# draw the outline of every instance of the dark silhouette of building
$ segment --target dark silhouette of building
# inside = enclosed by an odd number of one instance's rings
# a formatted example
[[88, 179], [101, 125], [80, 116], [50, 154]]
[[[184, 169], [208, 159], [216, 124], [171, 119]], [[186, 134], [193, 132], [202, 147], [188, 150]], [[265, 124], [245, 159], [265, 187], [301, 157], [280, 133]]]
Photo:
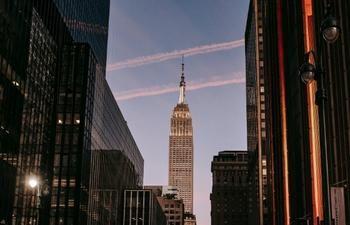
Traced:
[[15, 187], [16, 171], [14, 167], [4, 161], [0, 161], [0, 185], [1, 189], [0, 196], [0, 224], [10, 224], [12, 216], [13, 210], [12, 212], [12, 208], [15, 196]]
[[246, 151], [222, 151], [216, 156], [214, 156], [211, 167], [213, 181], [212, 192], [210, 196], [211, 202], [211, 225], [234, 224], [238, 224], [243, 225], [248, 224], [248, 218], [250, 215], [248, 212], [248, 159], [248, 155]]
[[[270, 219], [272, 224], [281, 224], [285, 225], [301, 223], [317, 225], [323, 222], [323, 216], [322, 163], [321, 157], [322, 143], [319, 127], [319, 109], [316, 102], [317, 80], [306, 85], [302, 83], [298, 75], [300, 66], [305, 62], [305, 53], [313, 50], [318, 61], [321, 55], [327, 93], [326, 110], [326, 136], [329, 158], [329, 169], [330, 189], [339, 191], [337, 195], [331, 194], [331, 200], [336, 197], [339, 201], [331, 206], [334, 211], [341, 208], [345, 211], [337, 211], [344, 214], [345, 220], [342, 224], [348, 224], [350, 215], [349, 208], [349, 191], [348, 187], [349, 173], [349, 118], [350, 113], [348, 105], [349, 89], [348, 69], [349, 65], [349, 21], [348, 16], [350, 3], [344, 0], [326, 1], [313, 1], [309, 0], [295, 1], [273, 1], [255, 0], [250, 4], [260, 4], [264, 10], [256, 16], [261, 19], [261, 24], [263, 31], [262, 39], [254, 41], [262, 44], [262, 49], [256, 48], [264, 57], [261, 69], [264, 75], [264, 86], [266, 110], [266, 133], [267, 165], [270, 176], [267, 181], [268, 187], [268, 205], [271, 210]], [[340, 38], [335, 43], [327, 44], [320, 34], [321, 21], [326, 17], [326, 12], [330, 13], [338, 19], [341, 30]], [[247, 55], [247, 62], [258, 62], [257, 55]], [[248, 19], [247, 28], [254, 26], [253, 21]], [[317, 47], [323, 42], [323, 50]], [[339, 204], [344, 199], [345, 205]], [[334, 220], [336, 215], [332, 214]]]
[[109, 16], [110, 0], [104, 0], [97, 2], [93, 0], [50, 0], [55, 3], [68, 29], [70, 34], [73, 38], [75, 42], [86, 43], [90, 45], [96, 57], [97, 62], [103, 71], [105, 71], [107, 54], [108, 27], [109, 23]]
[[124, 203], [123, 214], [123, 225], [133, 224], [156, 225], [166, 225], [167, 223], [166, 217], [154, 193], [150, 190], [125, 190], [123, 199]]
[[[101, 204], [89, 198], [91, 191], [103, 186], [104, 177], [92, 186], [91, 181], [95, 176], [90, 168], [99, 166], [91, 163], [92, 150], [117, 149], [123, 152], [124, 164], [118, 165], [121, 170], [126, 163], [130, 169], [125, 171], [125, 184], [116, 184], [110, 185], [120, 193], [123, 185], [134, 188], [142, 185], [143, 173], [143, 159], [105, 79], [105, 72], [109, 9], [109, 1], [93, 1], [20, 0], [16, 1], [0, 1], [0, 21], [1, 25], [0, 62], [1, 67], [0, 88], [0, 159], [13, 166], [16, 172], [15, 196], [12, 211], [12, 224], [53, 224], [86, 224], [92, 221], [89, 213], [96, 211]], [[39, 187], [34, 189], [29, 188], [27, 181], [28, 175], [35, 175], [39, 182]], [[98, 224], [109, 224], [108, 221], [98, 221]], [[113, 175], [104, 173], [105, 178]], [[134, 177], [131, 182], [127, 177]], [[113, 222], [117, 221], [113, 214]], [[101, 199], [107, 199], [104, 194]]]
[[123, 194], [125, 189], [133, 187], [138, 187], [140, 181], [139, 176], [133, 163], [125, 154], [123, 151], [117, 150], [92, 150], [91, 163], [91, 168], [90, 179], [89, 202], [88, 214], [89, 216], [87, 224], [91, 225], [110, 224], [122, 224], [123, 213]]
[[251, 1], [249, 7], [245, 36], [246, 70], [246, 89], [247, 111], [247, 140], [249, 159], [249, 198], [248, 205], [250, 215], [248, 219], [251, 225], [260, 224], [258, 225], [270, 224], [269, 211], [269, 202], [268, 175], [270, 169], [268, 166], [269, 162], [266, 160], [269, 155], [269, 149], [266, 139], [267, 126], [268, 128], [266, 113], [267, 110], [265, 90], [264, 51], [265, 46], [263, 44], [265, 28], [263, 21], [264, 9], [263, 1]]

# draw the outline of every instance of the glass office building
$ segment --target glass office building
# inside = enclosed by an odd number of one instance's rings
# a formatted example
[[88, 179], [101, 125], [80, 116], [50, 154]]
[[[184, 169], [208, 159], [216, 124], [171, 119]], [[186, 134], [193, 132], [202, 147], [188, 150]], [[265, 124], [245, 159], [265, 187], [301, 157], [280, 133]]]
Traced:
[[96, 56], [98, 62], [104, 70], [106, 64], [107, 48], [108, 32], [109, 14], [109, 10], [110, 0], [95, 1], [97, 0], [53, 0], [60, 12], [64, 21], [68, 28], [71, 35], [76, 42], [88, 43], [91, 47]]
[[[11, 219], [6, 213], [6, 223], [18, 225], [55, 224], [75, 225], [92, 223], [92, 215], [102, 203], [89, 198], [92, 188], [104, 188], [103, 183], [110, 175], [89, 169], [104, 167], [92, 160], [92, 150], [113, 149], [106, 155], [113, 155], [118, 150], [117, 167], [109, 167], [113, 170], [118, 170], [124, 177], [112, 187], [119, 190], [124, 184], [133, 189], [142, 184], [143, 172], [143, 159], [105, 79], [105, 58], [107, 49], [107, 37], [109, 1], [98, 2], [90, 1], [18, 0], [20, 1], [0, 1], [0, 30], [1, 34], [0, 55], [0, 163], [6, 163], [15, 170], [15, 187], [13, 191], [13, 200], [5, 200], [13, 205], [9, 208]], [[39, 188], [31, 189], [26, 182], [29, 175], [35, 175], [39, 180]], [[103, 192], [98, 196], [106, 200], [114, 195]], [[0, 186], [1, 190], [8, 188], [1, 181]], [[108, 224], [106, 220], [100, 220], [98, 224]], [[100, 179], [96, 180], [97, 173]]]
[[144, 163], [143, 158], [129, 129], [117, 103], [109, 86], [101, 71], [98, 70], [95, 83], [94, 106], [93, 113], [91, 149], [95, 150], [102, 149], [114, 149], [121, 150], [132, 162], [138, 176], [138, 184], [142, 187], [143, 179], [143, 171]]
[[154, 225], [166, 225], [167, 223], [166, 217], [157, 199], [152, 190], [124, 190], [124, 198], [123, 221], [123, 225], [133, 224]]

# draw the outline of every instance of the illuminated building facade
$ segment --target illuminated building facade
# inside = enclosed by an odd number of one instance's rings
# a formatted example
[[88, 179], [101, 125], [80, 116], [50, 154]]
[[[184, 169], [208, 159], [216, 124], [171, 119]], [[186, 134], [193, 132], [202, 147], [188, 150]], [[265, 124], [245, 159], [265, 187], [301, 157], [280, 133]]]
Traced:
[[177, 187], [179, 191], [179, 198], [183, 200], [185, 207], [185, 212], [193, 213], [193, 137], [192, 120], [188, 105], [185, 102], [185, 88], [184, 65], [182, 62], [182, 73], [180, 85], [180, 90], [179, 101], [173, 110], [171, 120], [171, 124], [169, 140], [169, 185], [172, 186]]
[[211, 225], [234, 224], [247, 225], [249, 216], [253, 215], [248, 213], [248, 155], [246, 151], [222, 151], [216, 156], [214, 156], [211, 166], [212, 178], [212, 192], [210, 196], [211, 204]]
[[[318, 108], [315, 100], [316, 86], [316, 81], [306, 85], [301, 82], [298, 74], [298, 70], [305, 60], [305, 53], [313, 49], [318, 56], [322, 54], [324, 71], [328, 98], [326, 104], [326, 124], [328, 152], [330, 159], [329, 166], [330, 174], [329, 174], [333, 215], [333, 219], [337, 219], [338, 224], [349, 224], [349, 191], [348, 187], [349, 173], [349, 117], [350, 113], [348, 105], [349, 93], [348, 71], [349, 63], [349, 21], [346, 15], [349, 13], [349, 2], [341, 0], [329, 1], [283, 1], [279, 0], [274, 2], [268, 1], [257, 1], [263, 5], [262, 22], [265, 30], [262, 38], [264, 61], [263, 59], [265, 101], [266, 105], [266, 144], [269, 151], [267, 155], [267, 165], [271, 172], [267, 183], [271, 201], [271, 224], [278, 224], [289, 225], [297, 223], [319, 225], [323, 219], [322, 169]], [[319, 32], [322, 20], [325, 16], [326, 7], [329, 2], [331, 12], [339, 21], [342, 31], [338, 41], [331, 44], [324, 43], [324, 48], [322, 52], [317, 47], [317, 43], [324, 42]], [[337, 211], [337, 216], [333, 213]]]

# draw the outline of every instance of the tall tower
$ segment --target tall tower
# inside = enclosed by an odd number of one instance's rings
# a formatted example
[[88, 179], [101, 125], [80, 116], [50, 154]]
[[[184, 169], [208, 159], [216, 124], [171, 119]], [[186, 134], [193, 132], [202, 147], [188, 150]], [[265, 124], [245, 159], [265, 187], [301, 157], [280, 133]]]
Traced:
[[179, 99], [178, 103], [173, 110], [171, 120], [171, 126], [169, 140], [169, 185], [177, 187], [179, 191], [179, 197], [184, 201], [185, 212], [193, 213], [193, 137], [192, 120], [188, 105], [185, 102], [185, 86], [186, 86], [184, 74], [184, 63], [182, 58], [182, 70], [181, 79], [179, 87]]

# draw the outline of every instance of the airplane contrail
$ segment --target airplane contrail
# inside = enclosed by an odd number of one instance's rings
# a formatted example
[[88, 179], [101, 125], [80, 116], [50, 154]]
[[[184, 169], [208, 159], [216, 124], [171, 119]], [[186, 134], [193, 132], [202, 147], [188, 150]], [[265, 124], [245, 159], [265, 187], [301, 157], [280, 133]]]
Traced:
[[[116, 93], [114, 95], [117, 101], [121, 101], [126, 100], [142, 97], [151, 96], [161, 95], [163, 94], [176, 92], [179, 90], [178, 89], [177, 85], [172, 84], [174, 85], [156, 86], [155, 86], [147, 88], [135, 89], [133, 90]], [[186, 90], [190, 91], [211, 87], [217, 87], [226, 85], [231, 84], [241, 84], [245, 82], [245, 77], [242, 75], [231, 78], [221, 79], [220, 80], [217, 76], [213, 78], [207, 80], [194, 82], [188, 82], [188, 84], [186, 88]]]
[[107, 71], [112, 71], [119, 70], [125, 68], [130, 68], [153, 63], [160, 62], [181, 57], [182, 55], [187, 56], [191, 56], [203, 54], [220, 51], [224, 50], [228, 50], [239, 47], [244, 46], [244, 39], [239, 39], [241, 40], [236, 40], [227, 42], [204, 45], [186, 49], [180, 50], [175, 50], [171, 52], [161, 53], [129, 59], [119, 62], [114, 63], [107, 65]]

